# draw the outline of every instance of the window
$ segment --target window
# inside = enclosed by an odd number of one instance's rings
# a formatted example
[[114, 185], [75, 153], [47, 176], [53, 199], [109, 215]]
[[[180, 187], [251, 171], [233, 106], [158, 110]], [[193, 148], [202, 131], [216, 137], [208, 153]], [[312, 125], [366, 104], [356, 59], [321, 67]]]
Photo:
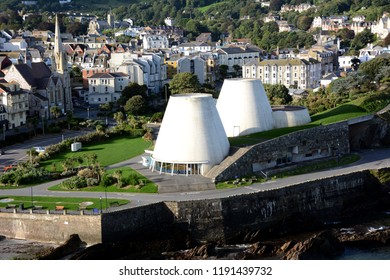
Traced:
[[106, 93], [108, 91], [108, 87], [106, 85], [105, 89]]

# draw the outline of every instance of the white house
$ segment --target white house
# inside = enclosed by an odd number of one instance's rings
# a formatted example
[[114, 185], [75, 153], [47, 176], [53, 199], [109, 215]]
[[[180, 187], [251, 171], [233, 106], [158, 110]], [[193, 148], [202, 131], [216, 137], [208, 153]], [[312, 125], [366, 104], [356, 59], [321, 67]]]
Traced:
[[18, 38], [12, 39], [8, 41], [4, 41], [2, 44], [0, 40], [0, 51], [10, 52], [17, 51], [24, 51], [27, 49], [28, 45], [26, 41], [23, 38], [19, 37]]
[[8, 119], [8, 129], [18, 127], [26, 124], [26, 119], [29, 109], [28, 92], [21, 89], [18, 83], [14, 82], [10, 83], [4, 82], [0, 84], [0, 104], [2, 104], [5, 110], [6, 121]]
[[129, 83], [134, 82], [140, 85], [147, 85], [149, 94], [154, 94], [159, 93], [167, 78], [167, 67], [162, 56], [152, 53], [144, 53], [140, 54], [134, 53], [127, 53], [111, 53], [110, 66], [114, 69], [113, 71], [117, 72], [121, 72], [125, 73], [129, 75]]
[[293, 59], [268, 60], [264, 60], [260, 62], [254, 61], [248, 63], [244, 65], [242, 70], [243, 74], [243, 78], [251, 78], [260, 79], [263, 84], [283, 84], [288, 88], [293, 87], [291, 88], [305, 89], [318, 87], [321, 76], [321, 63], [313, 58], [305, 59], [291, 58]]
[[122, 90], [129, 84], [129, 76], [123, 73], [97, 73], [88, 78], [88, 82], [89, 88], [88, 94], [85, 94], [84, 99], [91, 104], [104, 104], [110, 102], [114, 102], [118, 100], [121, 95]]
[[384, 13], [382, 17], [373, 25], [371, 27], [371, 32], [378, 35], [379, 39], [384, 39], [390, 32], [390, 20], [389, 15], [388, 13]]
[[255, 60], [259, 60], [260, 55], [260, 51], [258, 48], [250, 47], [244, 46], [246, 47], [230, 47], [222, 48], [217, 51], [219, 63], [219, 65], [226, 65], [229, 67], [228, 71], [232, 72], [234, 71], [233, 66], [235, 65], [242, 66], [251, 61]]
[[183, 43], [177, 46], [178, 52], [182, 53], [186, 56], [190, 55], [194, 53], [205, 52], [209, 52], [213, 49], [211, 45], [207, 43], [203, 42], [202, 42], [192, 41], [194, 42], [184, 43]]
[[165, 35], [157, 35], [147, 34], [143, 36], [143, 48], [144, 50], [157, 49], [165, 49], [169, 48], [169, 44], [168, 37]]

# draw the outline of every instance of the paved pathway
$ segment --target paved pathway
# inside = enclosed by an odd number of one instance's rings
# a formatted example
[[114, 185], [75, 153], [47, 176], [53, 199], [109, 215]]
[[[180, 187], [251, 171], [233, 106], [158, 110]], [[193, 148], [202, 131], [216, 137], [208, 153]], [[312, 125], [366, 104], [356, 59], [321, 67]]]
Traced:
[[[365, 150], [360, 152], [361, 158], [359, 161], [350, 165], [336, 168], [329, 170], [294, 176], [289, 177], [282, 179], [268, 181], [264, 183], [258, 183], [250, 186], [219, 190], [214, 190], [190, 192], [163, 193], [157, 194], [119, 193], [107, 193], [107, 198], [129, 199], [132, 203], [125, 207], [131, 207], [163, 201], [173, 201], [200, 200], [214, 198], [219, 198], [251, 193], [272, 189], [280, 188], [299, 183], [337, 175], [347, 174], [353, 172], [361, 170], [390, 167], [390, 149], [376, 149], [372, 150]], [[124, 162], [109, 167], [112, 168], [122, 166], [129, 166], [148, 176], [154, 182], [160, 184], [180, 184], [184, 183], [188, 184], [188, 180], [196, 183], [197, 177], [201, 180], [209, 180], [200, 176], [172, 176], [164, 174], [160, 175], [156, 172], [152, 173], [140, 163], [142, 157], [137, 157]], [[38, 185], [33, 187], [34, 196], [78, 197], [95, 197], [93, 198], [105, 197], [105, 193], [97, 192], [69, 191], [47, 191], [49, 187], [60, 183], [63, 180], [58, 180]], [[8, 190], [0, 189], [0, 196], [13, 195], [24, 195], [29, 196], [32, 188], [24, 188], [22, 189]]]

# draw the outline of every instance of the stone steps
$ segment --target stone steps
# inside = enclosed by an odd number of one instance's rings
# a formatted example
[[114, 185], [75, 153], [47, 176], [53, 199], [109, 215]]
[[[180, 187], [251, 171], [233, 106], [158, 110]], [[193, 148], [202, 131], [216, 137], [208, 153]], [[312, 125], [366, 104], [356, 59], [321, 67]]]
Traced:
[[249, 151], [250, 148], [244, 147], [242, 148], [231, 148], [231, 150], [229, 154], [220, 164], [213, 167], [210, 171], [205, 174], [205, 177], [214, 179], [215, 178], [223, 171], [230, 166], [235, 162], [248, 151]]

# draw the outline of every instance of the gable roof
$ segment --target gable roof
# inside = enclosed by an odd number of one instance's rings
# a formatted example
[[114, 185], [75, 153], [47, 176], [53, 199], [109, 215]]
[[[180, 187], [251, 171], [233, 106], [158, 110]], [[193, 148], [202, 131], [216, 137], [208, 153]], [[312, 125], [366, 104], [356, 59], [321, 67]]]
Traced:
[[31, 63], [31, 68], [29, 65], [25, 64], [18, 64], [14, 65], [15, 68], [30, 86], [36, 87], [42, 89], [42, 88], [46, 88], [48, 81], [51, 76], [51, 71], [47, 65], [43, 62], [39, 62], [35, 63]]

